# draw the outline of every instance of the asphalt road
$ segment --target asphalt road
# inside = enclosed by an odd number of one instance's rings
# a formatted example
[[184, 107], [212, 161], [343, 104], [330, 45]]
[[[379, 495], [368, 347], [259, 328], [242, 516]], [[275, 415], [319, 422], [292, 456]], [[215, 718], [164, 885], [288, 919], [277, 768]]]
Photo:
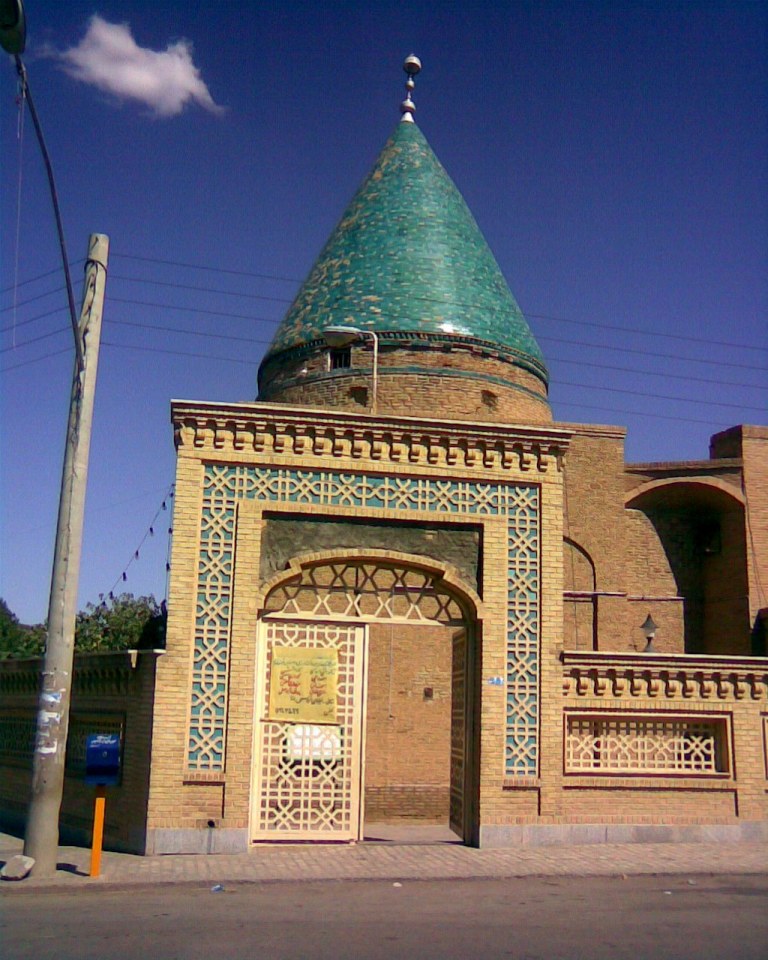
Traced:
[[204, 960], [398, 960], [403, 957], [424, 960], [631, 960], [766, 960], [768, 956], [768, 877], [635, 877], [624, 880], [564, 878], [411, 882], [396, 885], [389, 881], [229, 884], [219, 893], [209, 887], [171, 886], [123, 890], [95, 889], [61, 892], [0, 890], [0, 956], [5, 960]]

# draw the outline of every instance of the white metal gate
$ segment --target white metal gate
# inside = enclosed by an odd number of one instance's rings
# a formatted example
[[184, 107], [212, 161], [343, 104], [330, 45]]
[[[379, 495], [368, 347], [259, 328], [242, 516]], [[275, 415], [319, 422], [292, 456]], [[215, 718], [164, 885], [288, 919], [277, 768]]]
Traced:
[[266, 620], [260, 624], [256, 700], [256, 722], [251, 822], [253, 840], [359, 840], [362, 827], [362, 769], [366, 628], [361, 625], [324, 623], [306, 621]]

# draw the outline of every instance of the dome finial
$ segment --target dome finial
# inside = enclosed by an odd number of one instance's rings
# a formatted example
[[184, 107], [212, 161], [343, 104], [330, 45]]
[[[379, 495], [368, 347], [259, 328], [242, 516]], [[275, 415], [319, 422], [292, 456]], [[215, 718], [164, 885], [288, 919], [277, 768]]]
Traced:
[[419, 73], [422, 68], [421, 60], [411, 53], [405, 60], [402, 67], [408, 76], [406, 83], [406, 99], [401, 103], [400, 108], [402, 115], [401, 122], [414, 122], [414, 113], [416, 109], [415, 105], [412, 100], [412, 92], [415, 86], [414, 77]]

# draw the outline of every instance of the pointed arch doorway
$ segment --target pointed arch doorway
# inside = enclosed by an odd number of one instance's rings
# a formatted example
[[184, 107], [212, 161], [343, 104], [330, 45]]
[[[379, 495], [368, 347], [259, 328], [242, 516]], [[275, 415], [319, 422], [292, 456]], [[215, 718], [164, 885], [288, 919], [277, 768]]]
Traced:
[[335, 551], [291, 561], [290, 569], [266, 584], [258, 632], [250, 834], [252, 841], [362, 840], [369, 824], [405, 827], [443, 825], [468, 844], [476, 834], [477, 752], [475, 746], [476, 664], [480, 601], [449, 566], [420, 557], [373, 550], [363, 557]]

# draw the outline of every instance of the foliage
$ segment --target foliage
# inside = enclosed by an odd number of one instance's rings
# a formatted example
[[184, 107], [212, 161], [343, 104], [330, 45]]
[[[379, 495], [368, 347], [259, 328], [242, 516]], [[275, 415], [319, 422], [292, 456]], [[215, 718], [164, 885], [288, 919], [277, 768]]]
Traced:
[[11, 657], [30, 657], [39, 655], [44, 646], [44, 632], [36, 628], [31, 628], [19, 623], [18, 619], [4, 600], [0, 598], [0, 659]]
[[[77, 615], [75, 631], [75, 651], [87, 652], [158, 648], [164, 646], [166, 613], [152, 596], [135, 597], [129, 593], [118, 595], [105, 604], [90, 604]], [[0, 659], [41, 656], [44, 652], [47, 633], [47, 624], [27, 627], [21, 624], [4, 601], [0, 599]]]
[[77, 617], [75, 639], [75, 650], [82, 652], [147, 648], [164, 645], [164, 614], [153, 596], [135, 597], [128, 592], [112, 598], [108, 604], [88, 604], [85, 611], [81, 611]]

